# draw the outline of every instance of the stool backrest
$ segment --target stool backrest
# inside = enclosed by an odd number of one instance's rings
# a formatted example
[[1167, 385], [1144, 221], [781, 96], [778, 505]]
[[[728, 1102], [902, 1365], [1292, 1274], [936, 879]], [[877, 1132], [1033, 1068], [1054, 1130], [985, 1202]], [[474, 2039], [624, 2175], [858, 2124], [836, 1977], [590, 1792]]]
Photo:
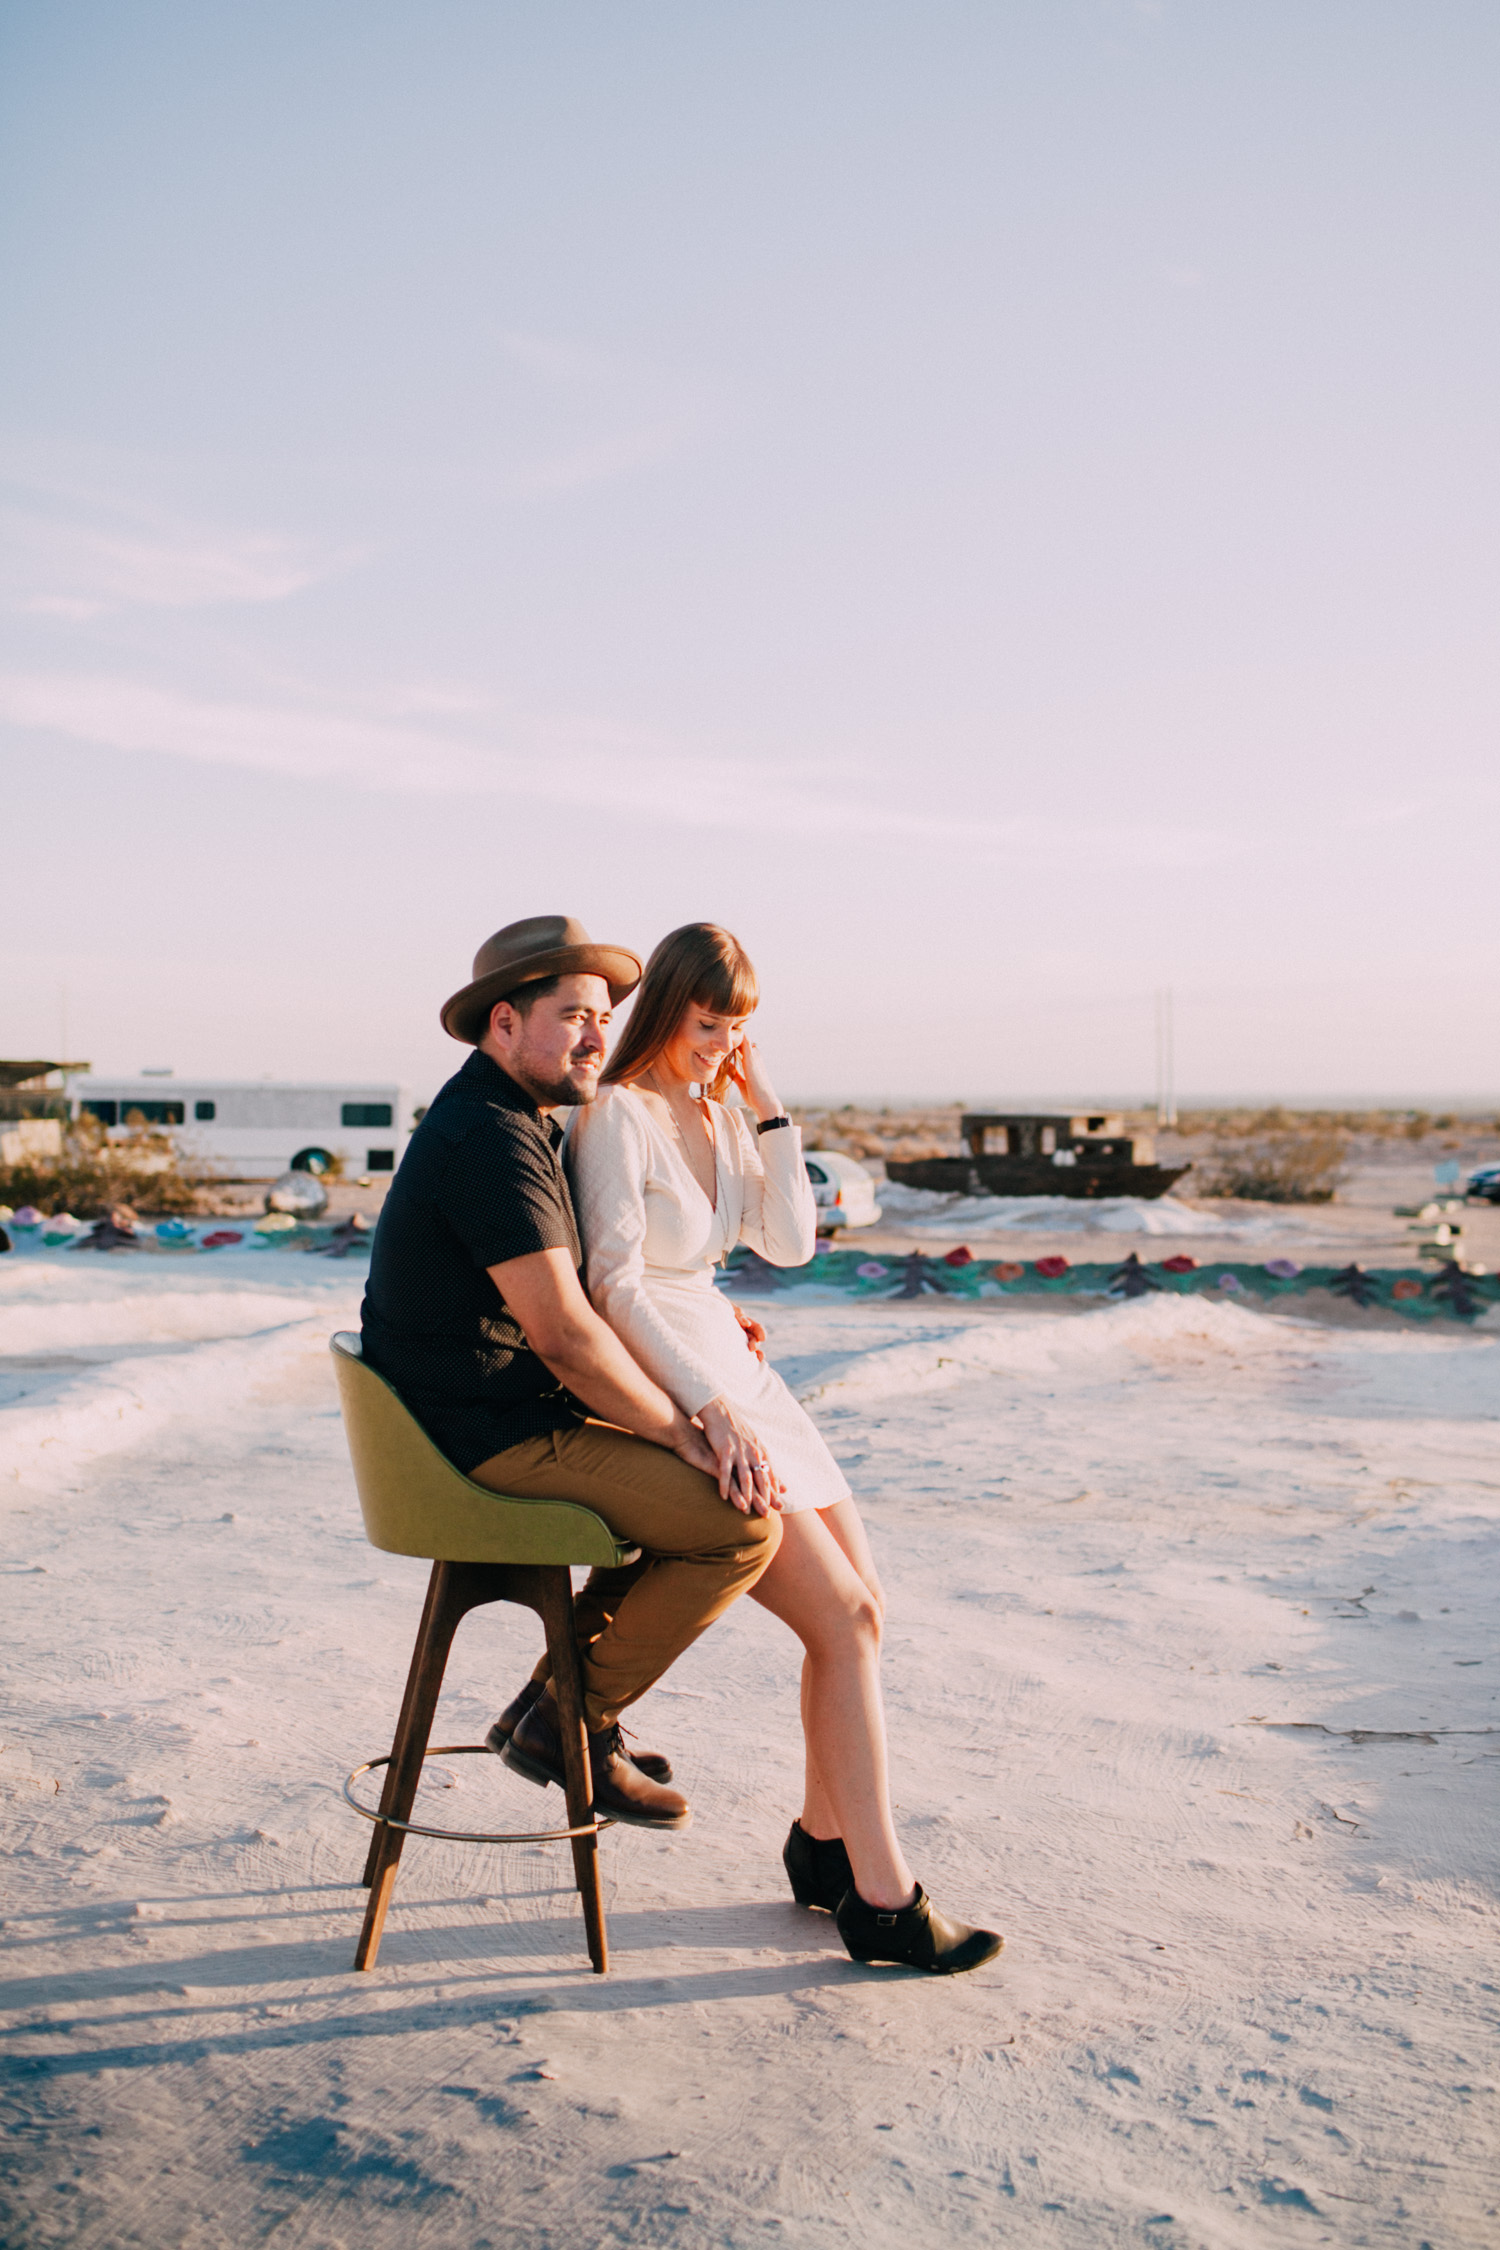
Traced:
[[635, 1559], [638, 1550], [617, 1539], [602, 1518], [584, 1506], [566, 1501], [497, 1495], [463, 1475], [440, 1452], [389, 1384], [362, 1360], [360, 1336], [342, 1331], [329, 1340], [365, 1529], [371, 1544], [381, 1550], [435, 1560], [511, 1564], [574, 1564], [612, 1567]]

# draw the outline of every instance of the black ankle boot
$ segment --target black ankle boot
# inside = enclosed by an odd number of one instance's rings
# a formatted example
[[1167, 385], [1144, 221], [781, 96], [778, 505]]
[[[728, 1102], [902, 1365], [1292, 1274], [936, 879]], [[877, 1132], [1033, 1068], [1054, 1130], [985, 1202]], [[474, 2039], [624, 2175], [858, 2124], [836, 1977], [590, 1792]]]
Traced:
[[993, 1959], [1003, 1948], [1003, 1939], [995, 1933], [952, 1921], [936, 1910], [919, 1884], [914, 1902], [904, 1909], [886, 1910], [870, 1906], [851, 1886], [836, 1910], [836, 1925], [850, 1955], [855, 1961], [909, 1965], [942, 1974], [962, 1973]]
[[833, 1912], [845, 1894], [853, 1888], [853, 1873], [842, 1838], [818, 1839], [809, 1836], [797, 1819], [793, 1821], [783, 1852], [783, 1860], [796, 1903]]

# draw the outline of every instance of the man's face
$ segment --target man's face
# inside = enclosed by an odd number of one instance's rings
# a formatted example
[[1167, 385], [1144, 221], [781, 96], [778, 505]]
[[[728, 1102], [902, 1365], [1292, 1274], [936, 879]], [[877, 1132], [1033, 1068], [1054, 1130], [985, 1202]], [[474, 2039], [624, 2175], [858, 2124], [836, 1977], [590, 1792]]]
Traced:
[[588, 1104], [595, 1098], [606, 1049], [605, 1033], [613, 1015], [607, 982], [595, 974], [564, 975], [556, 989], [539, 997], [524, 1017], [506, 1001], [496, 1005], [483, 1047], [540, 1106]]

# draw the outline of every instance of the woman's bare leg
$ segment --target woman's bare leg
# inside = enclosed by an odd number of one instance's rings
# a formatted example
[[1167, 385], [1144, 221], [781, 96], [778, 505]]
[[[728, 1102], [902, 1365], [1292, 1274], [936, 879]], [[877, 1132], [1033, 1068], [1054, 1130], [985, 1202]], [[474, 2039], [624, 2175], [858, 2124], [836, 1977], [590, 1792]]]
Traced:
[[[894, 1832], [889, 1803], [884, 1722], [879, 1679], [881, 1602], [849, 1553], [863, 1546], [863, 1532], [850, 1502], [837, 1510], [801, 1512], [784, 1517], [781, 1550], [752, 1590], [752, 1597], [785, 1622], [804, 1644], [803, 1710], [808, 1754], [809, 1798], [804, 1808], [825, 1835], [842, 1835], [858, 1891], [870, 1905], [889, 1910], [909, 1904], [916, 1887]], [[827, 1519], [848, 1509], [851, 1523], [840, 1523], [841, 1538]]]
[[[805, 1750], [805, 1778], [803, 1807], [798, 1819], [806, 1835], [827, 1840], [841, 1835], [838, 1817], [816, 1764], [808, 1721], [810, 1669], [808, 1660], [804, 1657], [801, 1685], [801, 1703]], [[884, 1617], [884, 1595], [861, 1517], [852, 1499], [818, 1513], [878, 1604], [882, 1626]]]

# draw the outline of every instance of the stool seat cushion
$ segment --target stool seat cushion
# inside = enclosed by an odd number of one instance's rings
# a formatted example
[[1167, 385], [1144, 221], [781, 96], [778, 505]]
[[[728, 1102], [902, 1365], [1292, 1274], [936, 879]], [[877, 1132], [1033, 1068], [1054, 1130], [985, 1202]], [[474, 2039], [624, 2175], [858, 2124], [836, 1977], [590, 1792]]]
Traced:
[[386, 1380], [362, 1361], [359, 1335], [341, 1331], [330, 1344], [365, 1529], [371, 1544], [380, 1550], [438, 1561], [508, 1564], [615, 1566], [635, 1559], [638, 1550], [617, 1538], [595, 1511], [575, 1503], [494, 1494], [465, 1476], [446, 1459]]

